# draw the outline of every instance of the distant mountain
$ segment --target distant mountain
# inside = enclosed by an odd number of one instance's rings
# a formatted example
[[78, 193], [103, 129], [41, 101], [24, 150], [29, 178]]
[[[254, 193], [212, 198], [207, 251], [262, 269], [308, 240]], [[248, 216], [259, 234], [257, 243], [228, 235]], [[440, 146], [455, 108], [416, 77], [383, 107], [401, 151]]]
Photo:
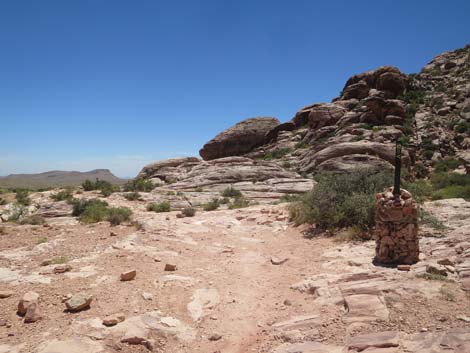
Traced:
[[88, 179], [93, 181], [97, 178], [101, 180], [108, 181], [114, 184], [122, 184], [127, 180], [119, 178], [112, 174], [110, 170], [106, 169], [97, 169], [88, 172], [68, 171], [51, 171], [35, 174], [13, 174], [6, 176], [0, 178], [0, 187], [9, 188], [32, 188], [32, 189], [53, 187], [72, 186], [80, 185], [84, 181]]

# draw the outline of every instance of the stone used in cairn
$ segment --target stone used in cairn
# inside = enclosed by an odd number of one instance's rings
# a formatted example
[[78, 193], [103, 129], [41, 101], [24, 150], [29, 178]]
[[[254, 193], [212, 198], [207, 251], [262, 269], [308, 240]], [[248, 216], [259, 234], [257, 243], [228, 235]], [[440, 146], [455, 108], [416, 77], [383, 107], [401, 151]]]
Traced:
[[418, 205], [413, 199], [411, 193], [401, 188], [400, 197], [395, 197], [392, 192], [394, 187], [390, 187], [381, 193], [376, 194], [376, 212], [375, 216], [376, 224], [375, 234], [376, 240], [376, 251], [375, 262], [383, 264], [394, 265], [398, 265], [402, 264], [409, 265], [418, 262], [419, 258], [418, 217]]

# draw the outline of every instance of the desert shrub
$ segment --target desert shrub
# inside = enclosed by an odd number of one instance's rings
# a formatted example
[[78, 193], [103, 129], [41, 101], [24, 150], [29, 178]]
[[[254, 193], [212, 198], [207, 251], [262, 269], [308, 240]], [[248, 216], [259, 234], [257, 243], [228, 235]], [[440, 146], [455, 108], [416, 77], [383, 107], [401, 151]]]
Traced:
[[49, 242], [48, 241], [47, 237], [41, 237], [37, 239], [36, 242], [37, 245], [45, 243]]
[[279, 159], [285, 156], [292, 151], [291, 148], [281, 148], [271, 151], [267, 152], [262, 158], [262, 159], [267, 160]]
[[446, 158], [444, 159], [440, 159], [433, 164], [434, 170], [437, 173], [447, 172], [454, 169], [458, 168], [459, 164], [460, 164], [459, 161], [453, 158]]
[[31, 215], [23, 218], [18, 222], [23, 225], [27, 224], [32, 225], [40, 225], [45, 224], [46, 221], [45, 221], [44, 217], [43, 217], [39, 215]]
[[236, 197], [229, 205], [228, 208], [231, 209], [235, 209], [244, 208], [249, 206], [249, 202], [245, 197], [241, 196], [238, 196], [240, 197]]
[[89, 180], [86, 180], [81, 184], [84, 191], [90, 191], [95, 190], [95, 183]]
[[307, 148], [309, 146], [307, 142], [305, 141], [301, 141], [295, 144], [294, 149], [300, 149]]
[[466, 200], [470, 200], [470, 185], [465, 186], [457, 185], [452, 185], [443, 188], [436, 191], [431, 194], [431, 198], [432, 200], [436, 200], [454, 198], [462, 198]]
[[100, 190], [102, 195], [106, 198], [114, 192], [119, 190], [119, 186], [113, 186], [110, 182], [102, 180], [96, 179], [95, 183], [87, 179], [86, 181], [82, 183], [82, 188], [86, 191]]
[[151, 191], [157, 186], [149, 180], [148, 180], [141, 178], [136, 178], [138, 179], [134, 179], [130, 180], [124, 184], [123, 189], [125, 191], [130, 192], [132, 191], [149, 192]]
[[72, 200], [73, 196], [73, 193], [71, 189], [64, 189], [66, 190], [62, 190], [56, 193], [51, 195], [50, 198], [56, 201], [64, 201], [64, 200], [68, 201]]
[[220, 205], [219, 200], [216, 198], [213, 199], [213, 200], [207, 203], [202, 205], [203, 210], [206, 211], [212, 211], [218, 209]]
[[433, 191], [432, 184], [427, 180], [419, 179], [412, 182], [410, 182], [406, 183], [402, 186], [412, 194], [414, 199], [419, 203], [421, 203], [425, 201], [425, 199], [429, 198]]
[[170, 212], [171, 208], [170, 202], [164, 201], [163, 202], [157, 203], [154, 202], [147, 205], [147, 211], [151, 211], [159, 213], [164, 212]]
[[185, 217], [191, 217], [195, 216], [196, 212], [196, 209], [192, 207], [185, 207], [181, 212], [181, 214]]
[[301, 197], [300, 195], [292, 194], [285, 194], [283, 195], [282, 195], [279, 201], [282, 202], [292, 202], [299, 201]]
[[346, 242], [359, 241], [364, 239], [362, 235], [363, 231], [360, 227], [355, 226], [353, 227], [346, 228], [342, 230], [335, 234], [334, 241], [337, 242]]
[[14, 203], [9, 217], [8, 220], [10, 222], [16, 222], [25, 217], [28, 215], [28, 211], [26, 206], [22, 204], [18, 203]]
[[240, 191], [231, 186], [223, 190], [222, 195], [224, 197], [241, 197], [242, 195], [241, 191]]
[[292, 166], [290, 162], [288, 161], [284, 161], [281, 165], [282, 167], [286, 169], [290, 169]]
[[[90, 202], [90, 203], [86, 205], [83, 211], [79, 216], [79, 220], [84, 223], [94, 223], [104, 221], [107, 219], [108, 213], [108, 208], [107, 203], [94, 202]], [[100, 201], [99, 199], [95, 201]]]
[[224, 197], [221, 199], [219, 199], [219, 203], [222, 204], [228, 204], [230, 203], [230, 199], [228, 197]]
[[360, 141], [364, 139], [364, 136], [360, 135], [357, 135], [351, 138], [352, 143], [353, 142], [355, 142]]
[[70, 261], [69, 257], [65, 255], [63, 255], [55, 257], [50, 260], [50, 264], [54, 264], [55, 265], [60, 264], [64, 264], [69, 262]]
[[442, 231], [447, 229], [447, 228], [441, 221], [425, 210], [421, 207], [420, 207], [418, 215], [419, 221], [420, 223], [425, 224], [437, 230], [438, 230]]
[[123, 194], [123, 197], [130, 201], [137, 201], [141, 199], [141, 197], [140, 193], [136, 192], [131, 192]]
[[470, 122], [462, 120], [455, 125], [454, 130], [458, 133], [465, 133], [470, 132]]
[[430, 176], [431, 182], [434, 188], [441, 189], [450, 186], [470, 186], [470, 175], [466, 174], [452, 173], [436, 173]]
[[107, 219], [113, 226], [118, 225], [126, 221], [129, 221], [132, 214], [132, 212], [129, 208], [123, 207], [113, 207], [108, 209], [108, 212]]
[[2, 198], [0, 198], [0, 207], [2, 205], [6, 205], [7, 204], [7, 200]]
[[203, 192], [204, 191], [202, 187], [200, 186], [195, 188], [195, 192]]
[[393, 184], [392, 177], [392, 173], [384, 171], [376, 173], [364, 169], [346, 174], [325, 173], [316, 176], [317, 182], [313, 190], [302, 196], [300, 201], [292, 203], [290, 207], [290, 215], [293, 221], [297, 224], [308, 223], [315, 224], [319, 227], [325, 229], [341, 227], [358, 227], [364, 230], [370, 228], [374, 223], [375, 194], [382, 191], [387, 187]]
[[108, 205], [108, 203], [104, 201], [97, 199], [73, 199], [72, 202], [73, 208], [72, 215], [76, 217], [80, 216], [84, 213], [87, 208], [92, 207], [102, 207], [106, 208]]
[[29, 198], [29, 191], [25, 189], [18, 189], [15, 196], [17, 203], [18, 203], [25, 206], [30, 205], [31, 201]]

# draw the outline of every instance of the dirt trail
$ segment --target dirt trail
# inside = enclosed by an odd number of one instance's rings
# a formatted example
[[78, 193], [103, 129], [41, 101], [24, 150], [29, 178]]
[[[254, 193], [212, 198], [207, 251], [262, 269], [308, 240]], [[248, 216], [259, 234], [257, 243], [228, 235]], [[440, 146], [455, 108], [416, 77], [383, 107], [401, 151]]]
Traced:
[[[455, 269], [466, 272], [470, 246], [464, 234], [453, 232], [445, 239], [427, 238], [422, 239], [423, 252], [428, 258], [420, 263], [409, 273], [373, 266], [374, 243], [335, 243], [332, 238], [305, 239], [298, 229], [288, 224], [285, 205], [261, 205], [238, 210], [224, 210], [198, 213], [195, 217], [178, 219], [176, 213], [158, 214], [136, 210], [135, 217], [142, 225], [141, 231], [129, 226], [110, 227], [107, 223], [80, 226], [75, 220], [65, 218], [53, 220], [50, 227], [7, 226], [7, 235], [0, 236], [0, 291], [13, 291], [12, 295], [0, 301], [0, 353], [68, 353], [74, 346], [80, 352], [128, 353], [148, 352], [150, 347], [154, 352], [235, 353], [258, 352], [336, 352], [352, 337], [365, 333], [389, 331], [399, 332], [400, 346], [406, 347], [408, 334], [418, 334], [423, 328], [435, 335], [468, 325], [455, 314], [470, 316], [470, 299], [459, 287], [460, 280], [453, 274], [454, 282], [427, 281], [415, 277], [426, 267], [426, 263], [446, 256], [456, 262]], [[42, 320], [26, 325], [15, 312], [18, 301], [24, 293], [32, 290], [41, 295]], [[94, 296], [90, 309], [76, 313], [67, 313], [61, 299], [68, 294], [85, 293]], [[57, 265], [40, 266], [47, 259], [58, 259], [72, 267], [71, 271], [59, 275], [52, 272]], [[101, 324], [102, 318], [115, 313], [124, 313], [125, 321], [109, 329]], [[133, 268], [138, 272], [134, 280], [125, 283], [119, 280], [120, 273]], [[127, 344], [124, 339], [130, 334], [139, 338], [140, 344]], [[177, 265], [176, 271], [164, 271], [165, 264]], [[453, 249], [464, 249], [456, 260]]]

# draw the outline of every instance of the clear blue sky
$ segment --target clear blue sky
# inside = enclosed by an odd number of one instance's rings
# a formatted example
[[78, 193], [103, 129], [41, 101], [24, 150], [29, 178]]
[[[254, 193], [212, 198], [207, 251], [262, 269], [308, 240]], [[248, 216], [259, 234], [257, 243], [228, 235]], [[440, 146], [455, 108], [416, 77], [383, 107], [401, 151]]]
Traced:
[[431, 0], [372, 1], [256, 0], [223, 1], [93, 0], [0, 0], [0, 174], [39, 172], [54, 169], [85, 171], [96, 168], [109, 168], [118, 176], [133, 176], [149, 161], [184, 155], [196, 155], [202, 145], [220, 131], [245, 118], [255, 116], [274, 116], [283, 121], [289, 120], [300, 107], [316, 102], [329, 101], [338, 94], [348, 76], [383, 65], [395, 65], [406, 73], [416, 72], [436, 54], [463, 46], [470, 41], [470, 0], [443, 1]]

